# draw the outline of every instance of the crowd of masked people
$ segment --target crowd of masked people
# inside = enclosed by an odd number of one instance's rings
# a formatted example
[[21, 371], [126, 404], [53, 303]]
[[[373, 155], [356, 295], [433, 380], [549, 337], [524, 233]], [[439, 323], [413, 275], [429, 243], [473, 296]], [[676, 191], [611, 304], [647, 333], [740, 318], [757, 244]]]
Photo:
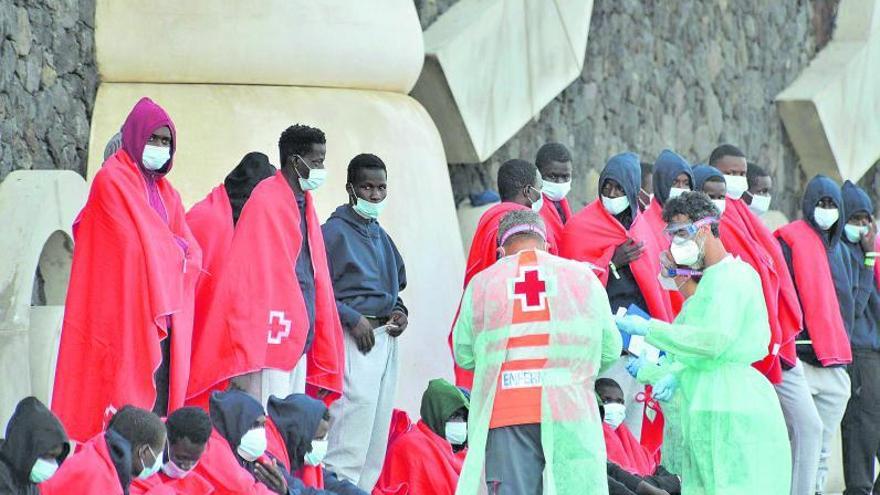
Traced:
[[[158, 104], [146, 97], [138, 101], [110, 143], [85, 205], [73, 224], [75, 246], [51, 405], [27, 397], [17, 405], [0, 448], [0, 493], [203, 494], [271, 493], [305, 495], [478, 493], [475, 482], [498, 494], [536, 494], [553, 484], [556, 493], [667, 494], [824, 493], [834, 433], [842, 426], [846, 494], [871, 494], [880, 442], [880, 337], [873, 204], [860, 187], [817, 175], [803, 193], [802, 218], [771, 232], [762, 219], [772, 203], [773, 178], [733, 145], [717, 146], [705, 164], [695, 166], [668, 149], [650, 163], [629, 152], [610, 157], [598, 178], [598, 198], [575, 213], [566, 199], [572, 183], [573, 157], [563, 144], [547, 143], [533, 160], [515, 159], [502, 163], [496, 180], [501, 201], [482, 215], [467, 258], [463, 300], [450, 341], [456, 362], [454, 384], [438, 378], [427, 384], [417, 422], [393, 407], [398, 374], [398, 340], [408, 327], [408, 310], [400, 294], [407, 285], [403, 257], [379, 222], [387, 193], [387, 168], [380, 157], [365, 152], [350, 159], [345, 186], [348, 199], [321, 225], [312, 198], [325, 181], [328, 139], [319, 128], [296, 124], [281, 133], [277, 168], [264, 153], [249, 152], [208, 195], [187, 211], [166, 176], [173, 166], [178, 137], [172, 119]], [[570, 304], [605, 335], [601, 355], [589, 356], [589, 398], [579, 397], [571, 408], [602, 423], [567, 432], [555, 409], [572, 397], [549, 397], [553, 386], [532, 369], [549, 367], [550, 334], [519, 335], [516, 328], [562, 325], [557, 304]], [[517, 302], [502, 337], [476, 337], [473, 324], [496, 318], [486, 301], [498, 297]], [[585, 448], [601, 468], [600, 488], [564, 463]], [[495, 287], [506, 270], [523, 278]], [[552, 284], [540, 278], [552, 271], [562, 275]]]

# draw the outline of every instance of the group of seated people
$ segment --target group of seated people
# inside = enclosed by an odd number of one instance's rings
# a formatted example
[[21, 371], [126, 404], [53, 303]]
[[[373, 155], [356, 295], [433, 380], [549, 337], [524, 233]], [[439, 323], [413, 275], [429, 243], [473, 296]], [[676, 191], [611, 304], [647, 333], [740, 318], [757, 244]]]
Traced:
[[[212, 394], [208, 413], [197, 407], [179, 408], [163, 420], [152, 412], [132, 406], [122, 407], [111, 419], [105, 431], [73, 449], [61, 422], [35, 397], [24, 398], [17, 406], [0, 445], [0, 494], [126, 494], [135, 495], [216, 494], [358, 495], [366, 493], [322, 468], [322, 460], [327, 451], [328, 411], [323, 402], [298, 393], [282, 399], [272, 396], [266, 410], [250, 395], [236, 389]], [[439, 378], [430, 381], [421, 401], [420, 420], [414, 424], [404, 411], [395, 411], [383, 470], [373, 495], [454, 494], [467, 450], [468, 391]], [[596, 392], [602, 414], [608, 461], [608, 482], [610, 495], [656, 495], [680, 493], [680, 479], [664, 470], [623, 424], [625, 409], [623, 391], [615, 381], [604, 377], [596, 381]]]

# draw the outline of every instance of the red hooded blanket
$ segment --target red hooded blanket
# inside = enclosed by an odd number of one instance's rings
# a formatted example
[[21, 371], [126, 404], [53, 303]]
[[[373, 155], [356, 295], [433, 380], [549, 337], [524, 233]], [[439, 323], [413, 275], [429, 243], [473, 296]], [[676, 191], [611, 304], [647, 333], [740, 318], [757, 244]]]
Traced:
[[104, 434], [100, 433], [82, 445], [75, 454], [68, 457], [54, 476], [47, 481], [38, 485], [41, 494], [48, 495], [91, 494], [112, 495], [123, 495], [123, 489], [113, 462], [110, 456]]
[[[156, 401], [154, 373], [162, 362], [161, 342], [172, 328], [168, 407], [169, 412], [183, 405], [189, 373], [195, 283], [200, 272], [201, 252], [186, 223], [180, 196], [162, 174], [171, 168], [170, 160], [161, 173], [143, 171], [139, 163], [144, 144], [156, 127], [173, 126], [165, 111], [145, 98], [137, 104], [123, 126], [126, 146], [108, 159], [94, 178], [88, 200], [73, 226], [75, 246], [56, 371], [52, 409], [62, 421], [72, 439], [83, 442], [103, 430], [102, 420], [126, 403], [150, 410]], [[139, 142], [139, 148], [128, 144]]]
[[389, 444], [386, 460], [381, 476], [371, 494], [376, 495], [418, 495], [422, 494], [443, 495], [455, 495], [458, 480], [466, 454], [466, 449], [455, 454], [450, 444], [431, 430], [423, 421], [419, 421], [414, 428], [399, 434], [395, 440]]
[[270, 495], [274, 494], [267, 486], [256, 480], [252, 474], [239, 464], [226, 439], [214, 430], [209, 438], [206, 448], [193, 472], [205, 479], [214, 489], [214, 495], [238, 495], [243, 494]]
[[[191, 380], [188, 396], [192, 398], [223, 386], [229, 378], [269, 368], [292, 371], [302, 355], [309, 323], [295, 268], [302, 241], [300, 233], [300, 214], [294, 194], [280, 170], [275, 176], [260, 182], [245, 205], [235, 230], [226, 265], [219, 277], [210, 307], [225, 309], [210, 312], [204, 319], [205, 324], [195, 329]], [[326, 400], [331, 401], [341, 395], [344, 367], [343, 337], [328, 269], [322, 233], [310, 192], [305, 192], [309, 241], [316, 288], [314, 338], [308, 357], [307, 391], [314, 396], [319, 388], [332, 392]]]
[[824, 244], [813, 228], [801, 219], [776, 230], [775, 236], [782, 239], [791, 248], [793, 276], [798, 286], [802, 288], [799, 294], [804, 312], [804, 318], [816, 356], [824, 366], [830, 366], [850, 363], [852, 359], [851, 347], [841, 314]]
[[[657, 245], [649, 224], [642, 215], [637, 215], [628, 232], [617, 219], [611, 216], [599, 200], [594, 200], [568, 222], [564, 230], [560, 250], [563, 257], [578, 261], [585, 261], [602, 268], [607, 267], [617, 247], [628, 239], [644, 243], [644, 253], [629, 266], [648, 307], [644, 308], [654, 318], [669, 322], [674, 318], [669, 296], [670, 292], [662, 289], [657, 278], [660, 271], [660, 256], [661, 250]], [[609, 270], [597, 273], [603, 284], [608, 285]]]
[[134, 479], [129, 490], [130, 495], [209, 495], [215, 493], [213, 486], [204, 478], [199, 473], [191, 472], [183, 478], [178, 479], [170, 478], [162, 472], [160, 472], [144, 480], [138, 479]]
[[802, 316], [794, 287], [778, 242], [764, 225], [741, 200], [728, 199], [719, 227], [721, 240], [727, 250], [752, 266], [760, 276], [769, 319], [769, 324], [771, 333], [768, 354], [762, 361], [756, 362], [753, 366], [765, 375], [774, 385], [782, 381], [780, 356], [791, 366], [795, 363], [794, 340], [801, 328]]
[[563, 230], [566, 222], [572, 218], [573, 214], [567, 199], [563, 198], [559, 203], [565, 215], [565, 222], [563, 219], [553, 201], [544, 194], [544, 202], [540, 214], [545, 223], [548, 233], [548, 238], [554, 239], [554, 247], [557, 251], [559, 247], [558, 243], [561, 242]]

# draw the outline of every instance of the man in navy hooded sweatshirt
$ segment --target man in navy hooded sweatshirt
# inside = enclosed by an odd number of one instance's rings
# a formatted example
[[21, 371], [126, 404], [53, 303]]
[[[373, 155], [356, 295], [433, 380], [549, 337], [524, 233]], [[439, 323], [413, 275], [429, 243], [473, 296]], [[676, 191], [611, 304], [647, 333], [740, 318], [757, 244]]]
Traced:
[[848, 370], [852, 384], [851, 395], [842, 424], [844, 477], [846, 485], [846, 494], [870, 494], [880, 492], [880, 481], [875, 489], [875, 459], [880, 448], [880, 358], [880, 296], [874, 274], [876, 227], [873, 216], [873, 204], [864, 190], [847, 180], [842, 188], [847, 220], [844, 226], [843, 244], [850, 255], [853, 271], [858, 273], [858, 286], [854, 302], [854, 317], [850, 337], [853, 361]]
[[840, 187], [828, 177], [817, 175], [807, 184], [802, 203], [803, 219], [791, 223], [776, 231], [804, 313], [804, 329], [796, 338], [797, 355], [804, 365], [804, 371], [815, 405], [823, 424], [821, 452], [815, 492], [824, 494], [833, 437], [843, 417], [851, 391], [851, 382], [845, 368], [853, 361], [849, 338], [853, 328], [859, 289], [859, 275], [851, 260], [851, 254], [840, 240], [848, 219]]
[[384, 461], [396, 387], [398, 362], [397, 339], [408, 326], [407, 311], [398, 293], [407, 286], [404, 263], [394, 243], [378, 222], [387, 194], [387, 171], [383, 161], [373, 154], [359, 154], [349, 162], [346, 188], [350, 202], [338, 207], [322, 227], [331, 279], [345, 336], [345, 371], [342, 397], [332, 404], [328, 451], [324, 463], [327, 470], [369, 492], [378, 480]]

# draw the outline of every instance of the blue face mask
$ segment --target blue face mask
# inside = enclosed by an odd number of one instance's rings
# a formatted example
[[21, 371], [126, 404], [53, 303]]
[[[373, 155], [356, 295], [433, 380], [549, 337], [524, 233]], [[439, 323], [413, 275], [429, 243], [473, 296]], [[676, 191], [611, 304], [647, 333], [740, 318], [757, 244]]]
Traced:
[[153, 171], [157, 171], [164, 167], [166, 163], [170, 160], [171, 155], [169, 147], [165, 147], [150, 145], [145, 145], [142, 155], [142, 163], [145, 169]]
[[376, 220], [384, 209], [386, 204], [384, 199], [378, 202], [371, 202], [358, 197], [353, 207], [354, 211], [364, 218]]
[[[309, 191], [318, 189], [326, 180], [327, 174], [327, 170], [324, 168], [311, 167], [303, 158], [296, 155], [306, 166], [309, 170], [308, 178], [303, 178], [300, 176], [298, 180], [303, 191]], [[299, 175], [299, 171], [295, 169], [297, 174]]]
[[161, 469], [162, 465], [162, 457], [155, 454], [152, 449], [148, 444], [147, 446], [150, 452], [150, 454], [154, 456], [154, 460], [152, 466], [147, 466], [142, 457], [141, 462], [143, 467], [142, 471], [136, 476], [140, 479], [145, 479], [150, 477], [155, 474]]
[[50, 479], [55, 473], [59, 467], [56, 460], [49, 461], [41, 458], [38, 458], [33, 466], [28, 479], [33, 483], [38, 484]]

